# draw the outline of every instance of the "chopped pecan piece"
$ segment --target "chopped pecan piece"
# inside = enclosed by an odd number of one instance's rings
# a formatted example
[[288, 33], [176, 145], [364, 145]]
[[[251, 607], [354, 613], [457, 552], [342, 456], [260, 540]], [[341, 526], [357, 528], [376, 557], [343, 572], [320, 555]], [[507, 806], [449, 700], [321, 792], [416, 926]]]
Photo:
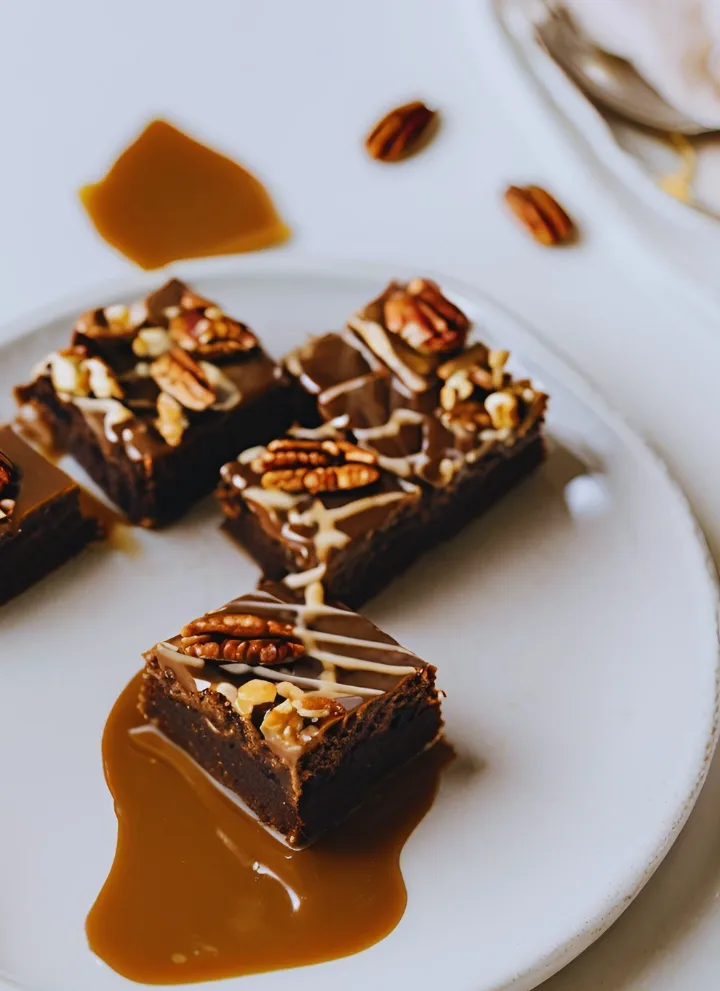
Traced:
[[390, 288], [383, 305], [385, 323], [388, 330], [399, 335], [410, 347], [422, 354], [440, 354], [458, 351], [463, 347], [470, 323], [465, 314], [444, 297], [437, 284], [428, 279], [414, 279], [404, 287], [396, 286]]
[[91, 357], [84, 360], [83, 367], [87, 373], [89, 390], [94, 397], [101, 399], [122, 399], [124, 395], [123, 391], [114, 373], [107, 363], [96, 357]]
[[270, 682], [260, 679], [254, 679], [245, 683], [238, 688], [233, 704], [234, 708], [243, 716], [251, 715], [254, 708], [259, 705], [266, 705], [275, 701], [277, 690], [275, 685]]
[[210, 387], [202, 368], [181, 348], [174, 348], [155, 360], [150, 366], [150, 374], [159, 387], [186, 408], [195, 411], [203, 411], [213, 405], [217, 398], [216, 394]]
[[172, 447], [178, 447], [189, 423], [184, 414], [182, 405], [172, 396], [165, 392], [160, 392], [157, 401], [157, 411], [158, 415], [155, 421], [156, 428], [167, 444]]
[[570, 240], [575, 231], [574, 224], [563, 208], [546, 190], [534, 185], [524, 187], [510, 186], [505, 193], [505, 201], [515, 215], [537, 241], [546, 246], [552, 246]]
[[0, 525], [8, 521], [12, 515], [16, 504], [15, 500], [11, 499], [0, 499]]
[[122, 304], [115, 304], [85, 312], [77, 320], [74, 327], [75, 333], [95, 338], [104, 338], [130, 335], [147, 319], [147, 311], [143, 301], [133, 304], [129, 307]]
[[331, 716], [341, 716], [345, 714], [345, 710], [341, 703], [335, 699], [317, 695], [305, 694], [291, 702], [298, 714], [307, 719], [312, 719], [325, 718]]
[[302, 716], [295, 710], [291, 699], [285, 699], [284, 701], [270, 709], [265, 716], [260, 726], [260, 730], [268, 742], [281, 744], [290, 749], [298, 749], [301, 745], [301, 734], [304, 724]]
[[277, 489], [291, 493], [307, 492], [313, 494], [320, 492], [360, 488], [374, 483], [379, 477], [375, 455], [347, 440], [300, 440], [292, 438], [282, 438], [270, 443], [264, 453], [252, 462], [252, 468], [261, 476], [261, 485], [268, 489]]
[[485, 408], [490, 417], [493, 427], [498, 430], [516, 428], [520, 423], [520, 408], [518, 399], [512, 392], [500, 391], [490, 394], [485, 401]]
[[218, 358], [252, 350], [258, 345], [257, 339], [247, 326], [229, 317], [219, 308], [191, 292], [185, 292], [181, 301], [182, 310], [169, 321], [169, 334], [173, 341], [185, 350], [204, 358]]
[[414, 101], [390, 111], [377, 123], [368, 135], [365, 141], [366, 150], [376, 161], [393, 162], [401, 160], [419, 148], [422, 137], [429, 137], [429, 127], [436, 118], [436, 113], [420, 101]]

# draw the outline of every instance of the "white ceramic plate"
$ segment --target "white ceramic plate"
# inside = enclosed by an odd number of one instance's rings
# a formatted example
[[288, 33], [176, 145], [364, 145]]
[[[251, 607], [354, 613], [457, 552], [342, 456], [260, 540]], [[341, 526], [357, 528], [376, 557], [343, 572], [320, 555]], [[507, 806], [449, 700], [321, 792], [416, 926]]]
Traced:
[[[249, 977], [227, 985], [249, 991], [390, 987], [401, 977], [419, 991], [449, 984], [459, 991], [529, 990], [587, 946], [630, 902], [669, 848], [697, 796], [715, 743], [718, 663], [715, 574], [689, 509], [661, 463], [580, 378], [504, 312], [465, 288], [455, 287], [456, 295], [487, 337], [509, 347], [552, 395], [549, 423], [554, 448], [547, 466], [459, 538], [428, 556], [367, 610], [375, 621], [439, 668], [449, 737], [460, 754], [432, 810], [408, 842], [401, 861], [410, 899], [404, 918], [388, 939], [356, 956], [300, 970]], [[106, 715], [120, 690], [139, 666], [139, 652], [201, 611], [255, 586], [258, 571], [218, 530], [218, 515], [209, 499], [180, 524], [163, 533], [133, 532], [126, 550], [95, 548], [0, 612], [0, 664], [3, 692], [0, 729], [0, 973], [23, 988], [46, 991], [107, 991], [132, 986], [92, 956], [85, 943], [84, 919], [111, 866], [116, 832], [115, 817], [100, 765], [100, 739]], [[336, 327], [351, 310], [377, 292], [390, 277], [413, 274], [375, 268], [307, 266], [268, 256], [243, 262], [193, 264], [177, 270], [252, 326], [277, 356], [309, 333]], [[0, 414], [10, 416], [9, 390], [45, 352], [65, 343], [73, 314], [92, 305], [135, 296], [157, 277], [95, 294], [13, 329], [17, 340], [0, 351]]]

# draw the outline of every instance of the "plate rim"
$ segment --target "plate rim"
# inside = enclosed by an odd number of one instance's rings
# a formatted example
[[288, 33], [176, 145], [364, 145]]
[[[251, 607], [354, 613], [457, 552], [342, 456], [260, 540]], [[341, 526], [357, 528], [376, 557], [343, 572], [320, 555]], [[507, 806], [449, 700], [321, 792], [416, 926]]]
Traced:
[[[700, 763], [670, 814], [671, 825], [661, 837], [646, 865], [637, 866], [597, 912], [559, 946], [550, 950], [528, 969], [493, 987], [491, 991], [530, 991], [562, 969], [598, 939], [625, 911], [659, 867], [685, 825], [703, 787], [720, 736], [720, 584], [718, 570], [704, 534], [686, 494], [662, 456], [624, 414], [618, 411], [588, 374], [532, 324], [478, 286], [430, 268], [426, 276], [437, 280], [454, 295], [468, 300], [502, 324], [511, 325], [521, 336], [520, 356], [527, 354], [563, 381], [570, 391], [616, 433], [629, 452], [662, 478], [686, 524], [689, 538], [693, 541], [710, 603], [714, 603], [712, 620], [715, 649], [714, 684], [715, 695], [711, 716], [705, 731], [705, 746]], [[164, 278], [248, 278], [257, 277], [290, 278], [377, 278], [380, 285], [389, 278], [411, 278], [419, 267], [398, 262], [339, 259], [295, 253], [289, 247], [256, 255], [188, 260], [147, 272], [135, 272], [123, 277], [94, 283], [27, 312], [0, 326], [0, 351], [50, 323], [67, 319], [70, 325], [79, 312], [99, 304], [93, 301], [146, 292]], [[19, 986], [0, 973], [0, 987], [15, 988]]]

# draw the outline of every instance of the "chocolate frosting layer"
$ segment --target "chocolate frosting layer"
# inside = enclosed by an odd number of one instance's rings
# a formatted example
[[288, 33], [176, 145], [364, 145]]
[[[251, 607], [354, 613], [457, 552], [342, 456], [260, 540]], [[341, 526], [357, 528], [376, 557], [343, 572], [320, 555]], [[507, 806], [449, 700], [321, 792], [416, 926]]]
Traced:
[[[156, 660], [160, 667], [170, 669], [184, 691], [191, 693], [219, 691], [238, 712], [258, 725], [270, 746], [283, 757], [294, 756], [328, 725], [377, 697], [395, 689], [405, 680], [424, 670], [434, 677], [434, 669], [357, 613], [321, 602], [307, 603], [281, 583], [263, 583], [257, 592], [242, 596], [186, 626], [180, 634], [155, 646], [145, 657]], [[265, 643], [294, 642], [302, 654], [284, 662], [259, 663], [250, 650], [243, 652], [247, 662], [229, 661], [225, 655], [237, 656], [238, 642], [256, 635], [263, 624], [269, 628], [262, 633]], [[296, 737], [289, 739], [272, 732], [272, 718], [267, 715], [279, 705], [300, 714]], [[258, 680], [279, 689], [274, 700], [243, 706], [243, 695], [257, 688]], [[314, 719], [310, 706], [333, 705]], [[217, 631], [204, 637], [195, 635], [198, 629]], [[196, 656], [204, 651], [221, 654], [217, 657]], [[217, 633], [226, 622], [227, 632]]]

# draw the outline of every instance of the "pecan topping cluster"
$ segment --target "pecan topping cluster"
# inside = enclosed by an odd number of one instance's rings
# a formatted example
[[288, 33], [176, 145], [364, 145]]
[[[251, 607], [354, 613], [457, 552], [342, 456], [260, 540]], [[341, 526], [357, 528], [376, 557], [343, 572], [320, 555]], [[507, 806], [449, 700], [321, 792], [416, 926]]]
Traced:
[[208, 614], [195, 620], [183, 627], [178, 647], [181, 652], [194, 657], [230, 662], [241, 662], [252, 666], [280, 664], [290, 662], [305, 654], [305, 646], [290, 624], [250, 614], [241, 613], [220, 612]]
[[76, 345], [54, 353], [48, 360], [48, 369], [53, 386], [58, 393], [64, 393], [74, 398], [122, 399], [124, 395], [122, 388], [110, 366], [99, 357], [91, 357], [84, 346]]
[[387, 330], [398, 335], [414, 350], [422, 354], [433, 355], [457, 352], [464, 346], [470, 323], [465, 314], [445, 297], [436, 283], [431, 280], [416, 278], [405, 286], [395, 285], [390, 288], [383, 302], [384, 319]]
[[304, 440], [292, 438], [283, 438], [271, 442], [262, 454], [251, 462], [252, 469], [261, 476], [261, 484], [263, 488], [279, 490], [290, 493], [317, 493], [363, 488], [376, 482], [380, 475], [374, 454], [346, 440]]
[[544, 413], [547, 400], [545, 395], [534, 390], [529, 379], [515, 380], [505, 371], [510, 352], [497, 349], [488, 349], [479, 343], [454, 360], [447, 362], [437, 370], [444, 383], [440, 393], [441, 419], [449, 428], [456, 427], [471, 432], [487, 429], [508, 433], [519, 429], [526, 430]]
[[180, 301], [180, 312], [170, 318], [168, 330], [173, 342], [186, 350], [208, 360], [218, 359], [249, 351], [256, 347], [258, 342], [251, 330], [245, 325], [227, 316], [220, 308], [192, 291], [184, 291]]
[[[337, 699], [327, 697], [314, 693], [306, 692], [289, 682], [280, 682], [274, 689], [284, 700], [270, 708], [260, 724], [260, 729], [267, 742], [280, 744], [290, 749], [295, 749], [307, 742], [317, 733], [317, 728], [314, 724], [317, 720], [345, 715], [345, 709]], [[243, 700], [240, 696], [247, 692], [247, 685], [238, 690], [238, 699], [235, 703], [236, 708], [242, 713]]]

